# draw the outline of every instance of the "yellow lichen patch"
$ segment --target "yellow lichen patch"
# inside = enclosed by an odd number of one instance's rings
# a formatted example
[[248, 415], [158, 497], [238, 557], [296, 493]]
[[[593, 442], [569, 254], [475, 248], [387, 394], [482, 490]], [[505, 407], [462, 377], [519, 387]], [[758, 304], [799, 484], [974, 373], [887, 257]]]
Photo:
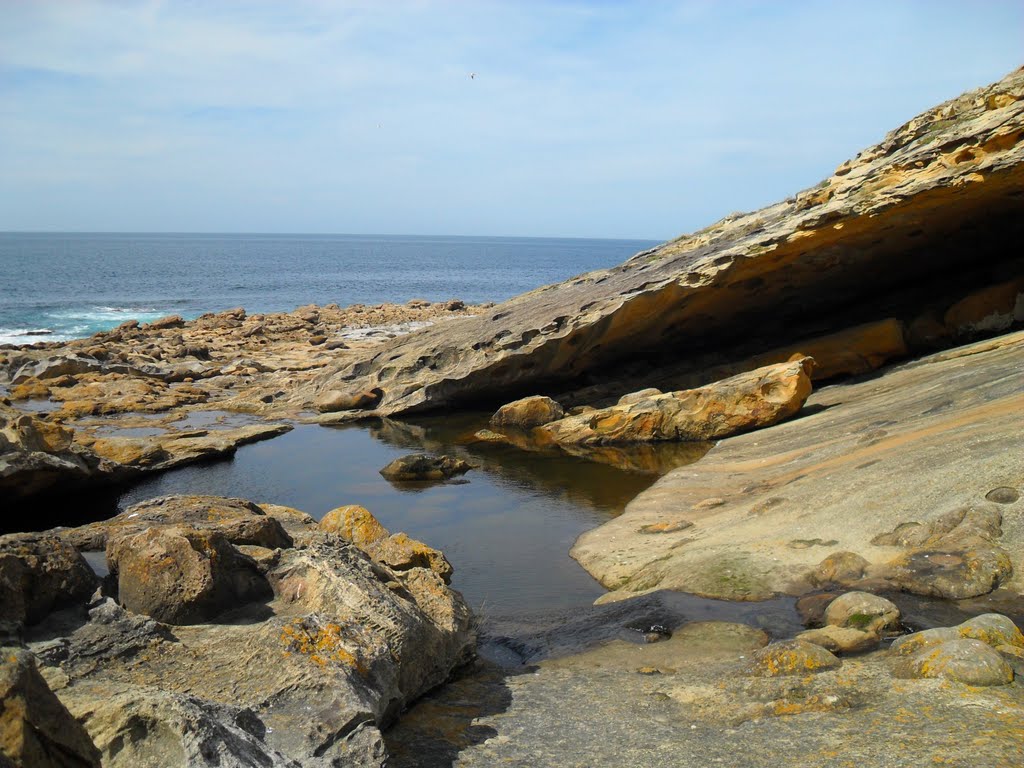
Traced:
[[352, 669], [365, 676], [368, 671], [358, 654], [345, 647], [346, 640], [344, 630], [338, 623], [330, 622], [320, 625], [314, 625], [307, 619], [297, 619], [281, 629], [281, 640], [286, 646], [285, 655], [289, 656], [291, 652], [302, 654], [319, 666], [324, 667], [331, 663]]

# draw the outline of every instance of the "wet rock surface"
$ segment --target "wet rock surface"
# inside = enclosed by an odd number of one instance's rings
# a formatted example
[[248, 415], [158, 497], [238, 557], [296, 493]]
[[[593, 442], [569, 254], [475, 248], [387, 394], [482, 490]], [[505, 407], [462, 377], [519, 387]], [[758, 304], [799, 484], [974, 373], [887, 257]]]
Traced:
[[[937, 764], [1001, 766], [1014, 764], [1024, 745], [1019, 723], [1024, 710], [1021, 683], [981, 687], [939, 678], [905, 679], [893, 676], [891, 653], [880, 649], [839, 659], [814, 645], [781, 639], [767, 646], [769, 635], [763, 629], [727, 621], [690, 621], [662, 613], [673, 629], [670, 636], [652, 645], [617, 637], [580, 652], [542, 652], [528, 665], [491, 666], [431, 694], [386, 735], [396, 766], [663, 765], [697, 768], [716, 764], [754, 768], [775, 764], [846, 766], [853, 760], [882, 767]], [[819, 656], [828, 663], [792, 674], [766, 674], [760, 665], [770, 659], [802, 662]], [[656, 594], [599, 607], [629, 613], [631, 603], [656, 598]], [[766, 669], [790, 669], [790, 664], [767, 664]], [[567, 702], [587, 702], [571, 708], [567, 713]]]
[[[474, 645], [469, 611], [459, 595], [449, 589], [429, 558], [407, 560], [396, 570], [333, 533], [320, 531], [296, 510], [214, 497], [166, 497], [137, 505], [110, 521], [48, 537], [56, 546], [105, 544], [112, 573], [86, 610], [85, 600], [47, 615], [25, 631], [25, 640], [62, 704], [85, 726], [105, 765], [285, 766], [383, 765], [387, 755], [379, 731], [418, 696], [444, 682], [453, 670], [472, 658]], [[262, 556], [260, 562], [241, 551], [243, 547]], [[3, 583], [5, 602], [11, 586]], [[16, 555], [27, 563], [31, 553]]]

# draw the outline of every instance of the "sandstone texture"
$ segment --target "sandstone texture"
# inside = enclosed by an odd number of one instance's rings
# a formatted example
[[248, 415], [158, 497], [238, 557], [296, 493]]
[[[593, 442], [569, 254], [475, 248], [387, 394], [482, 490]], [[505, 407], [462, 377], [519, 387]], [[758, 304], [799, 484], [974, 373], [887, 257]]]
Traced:
[[[916, 352], [951, 333], [969, 341], [972, 331], [1010, 327], [1024, 319], [1018, 280], [1023, 274], [1020, 256], [1004, 244], [1019, 239], [1024, 181], [1024, 69], [992, 85], [963, 95], [920, 114], [841, 166], [818, 186], [760, 211], [734, 214], [705, 229], [637, 255], [624, 264], [530, 292], [477, 315], [390, 341], [368, 358], [338, 361], [318, 380], [311, 398], [318, 392], [383, 389], [379, 413], [429, 410], [487, 398], [507, 402], [513, 394], [549, 394], [565, 406], [597, 399], [554, 396], [559, 392], [587, 388], [611, 398], [652, 385], [666, 392], [698, 386], [723, 377], [708, 371], [776, 350], [812, 354], [826, 373], [863, 371], [916, 350], [907, 341], [921, 339]], [[920, 332], [908, 339], [910, 325]]]
[[[475, 653], [468, 607], [444, 582], [452, 570], [440, 553], [399, 534], [385, 536], [377, 558], [294, 509], [218, 497], [177, 496], [154, 499], [131, 508], [108, 522], [36, 536], [59, 554], [44, 562], [29, 545], [5, 536], [3, 552], [35, 574], [65, 573], [65, 581], [72, 584], [84, 564], [70, 542], [86, 551], [105, 550], [110, 571], [96, 595], [91, 591], [100, 580], [89, 572], [88, 592], [58, 602], [38, 587], [28, 602], [20, 582], [0, 581], [3, 605], [27, 602], [37, 609], [23, 635], [27, 648], [3, 659], [3, 672], [28, 681], [29, 694], [4, 693], [4, 750], [12, 759], [29, 750], [76, 749], [83, 761], [24, 762], [28, 765], [181, 766], [382, 766], [388, 758], [380, 733], [414, 699], [442, 683]], [[405, 545], [404, 558], [385, 544]], [[47, 722], [35, 727], [45, 709]], [[59, 711], [71, 725], [62, 727]], [[34, 672], [33, 653], [41, 673]]]
[[6, 757], [11, 764], [23, 768], [100, 768], [100, 753], [81, 724], [74, 718], [47, 685], [38, 670], [33, 655], [21, 649], [0, 647], [0, 760]]
[[[799, 595], [825, 583], [872, 592], [886, 589], [954, 599], [984, 596], [996, 590], [1009, 595], [1024, 593], [1024, 521], [1018, 489], [1024, 487], [1024, 440], [1017, 417], [1024, 403], [1020, 374], [1024, 367], [1024, 333], [1017, 332], [923, 358], [870, 379], [821, 387], [808, 399], [803, 417], [722, 441], [697, 463], [671, 471], [628, 505], [623, 515], [580, 537], [571, 554], [612, 591], [604, 601], [664, 587], [721, 598], [758, 600], [780, 593]], [[643, 534], [653, 526], [672, 526], [681, 520], [692, 525], [656, 536]]]
[[720, 381], [698, 389], [630, 398], [610, 408], [589, 411], [546, 424], [541, 430], [555, 442], [569, 444], [605, 444], [660, 441], [710, 441], [774, 424], [796, 413], [810, 395], [812, 387], [809, 372], [814, 364], [809, 357], [794, 362], [764, 367]]
[[545, 396], [531, 396], [504, 405], [495, 412], [489, 422], [495, 427], [514, 427], [522, 429], [528, 429], [546, 424], [561, 419], [564, 415], [564, 411], [560, 404]]

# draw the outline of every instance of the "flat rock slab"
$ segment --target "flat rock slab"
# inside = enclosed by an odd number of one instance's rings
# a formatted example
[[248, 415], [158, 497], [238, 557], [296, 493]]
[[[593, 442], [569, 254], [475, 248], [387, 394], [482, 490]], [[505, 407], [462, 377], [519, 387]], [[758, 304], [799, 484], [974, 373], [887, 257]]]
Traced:
[[[629, 504], [623, 515], [580, 537], [571, 554], [612, 592], [607, 600], [664, 587], [725, 599], [763, 599], [775, 593], [799, 594], [808, 591], [812, 571], [830, 554], [840, 551], [856, 553], [872, 565], [884, 565], [907, 555], [907, 548], [871, 543], [903, 522], [927, 523], [957, 508], [983, 502], [1001, 510], [1002, 526], [982, 533], [1012, 561], [1013, 573], [1001, 585], [1011, 592], [1024, 592], [1024, 509], [1019, 498], [1003, 490], [997, 495], [1010, 503], [984, 502], [993, 489], [1024, 488], [1024, 438], [1019, 417], [1024, 407], [1024, 333], [1019, 332], [928, 357], [861, 382], [824, 387], [809, 398], [802, 417], [756, 432], [724, 440], [696, 464], [675, 469]], [[652, 537], [649, 527], [681, 519], [693, 523], [685, 529]], [[931, 553], [937, 574], [952, 555]]]
[[[763, 634], [747, 626], [718, 622], [697, 622], [678, 629], [669, 640], [648, 645], [617, 641], [585, 653], [541, 663], [535, 667], [463, 680], [429, 697], [388, 734], [394, 768], [513, 766], [643, 766], [759, 768], [772, 765], [840, 767], [859, 765], [889, 768], [939, 764], [969, 767], [1017, 765], [1024, 746], [1024, 690], [1017, 684], [979, 690], [940, 680], [893, 680], [883, 651], [845, 660], [841, 667], [808, 676], [759, 677], [748, 674], [749, 659], [763, 642]], [[475, 709], [468, 700], [482, 702]]]

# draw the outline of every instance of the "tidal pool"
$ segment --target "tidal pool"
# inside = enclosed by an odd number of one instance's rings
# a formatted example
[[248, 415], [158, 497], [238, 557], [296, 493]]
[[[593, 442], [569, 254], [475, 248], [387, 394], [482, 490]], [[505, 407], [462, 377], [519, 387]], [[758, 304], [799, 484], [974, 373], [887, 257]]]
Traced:
[[[544, 609], [560, 610], [589, 605], [605, 590], [567, 555], [576, 537], [621, 512], [627, 502], [655, 481], [658, 474], [635, 469], [652, 466], [649, 446], [641, 457], [601, 455], [597, 462], [554, 450], [528, 451], [508, 445], [466, 443], [472, 433], [486, 424], [484, 414], [435, 417], [414, 422], [380, 421], [364, 425], [340, 427], [297, 425], [293, 431], [271, 440], [241, 447], [232, 459], [186, 467], [151, 477], [128, 488], [84, 498], [75, 505], [75, 520], [59, 516], [48, 524], [71, 524], [108, 517], [136, 502], [161, 495], [181, 493], [232, 496], [294, 507], [319, 518], [332, 508], [347, 504], [363, 504], [392, 532], [403, 531], [445, 552], [455, 569], [453, 583], [479, 615], [513, 615]], [[449, 453], [477, 465], [462, 480], [443, 484], [391, 484], [378, 474], [380, 467], [409, 452]], [[705, 447], [683, 451], [672, 445], [654, 465], [686, 463], [703, 454]]]

